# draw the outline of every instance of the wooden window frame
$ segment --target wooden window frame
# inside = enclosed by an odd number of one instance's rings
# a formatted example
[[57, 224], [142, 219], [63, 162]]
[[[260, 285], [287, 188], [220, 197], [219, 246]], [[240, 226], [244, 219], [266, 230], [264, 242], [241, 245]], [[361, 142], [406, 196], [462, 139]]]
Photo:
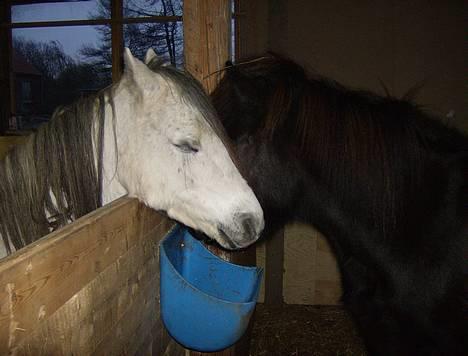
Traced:
[[11, 7], [15, 5], [22, 5], [38, 3], [57, 2], [60, 1], [34, 0], [4, 0], [0, 6], [0, 103], [1, 107], [0, 116], [0, 135], [4, 135], [8, 133], [8, 124], [10, 117], [15, 116], [15, 101], [13, 77], [11, 69], [12, 57], [12, 29], [23, 28], [78, 26], [86, 26], [107, 25], [111, 27], [112, 69], [112, 81], [115, 82], [119, 80], [122, 72], [123, 36], [123, 28], [124, 24], [139, 23], [178, 22], [183, 22], [183, 16], [153, 16], [133, 18], [123, 18], [123, 0], [111, 0], [111, 17], [107, 19], [74, 20], [45, 21], [12, 23], [11, 18]]

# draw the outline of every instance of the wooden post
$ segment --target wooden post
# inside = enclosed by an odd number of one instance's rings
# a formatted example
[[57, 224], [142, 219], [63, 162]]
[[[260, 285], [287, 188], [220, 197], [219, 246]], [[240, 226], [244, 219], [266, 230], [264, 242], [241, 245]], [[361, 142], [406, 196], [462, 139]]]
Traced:
[[234, 9], [235, 27], [235, 61], [243, 60], [247, 58], [262, 55], [268, 50], [268, 34], [269, 20], [268, 11], [272, 0], [236, 0]]
[[[230, 57], [231, 35], [231, 0], [184, 0], [184, 40], [185, 68], [196, 78], [201, 82], [208, 93], [212, 93], [224, 72], [217, 72], [224, 67], [226, 62]], [[237, 264], [255, 265], [255, 246], [240, 252], [230, 252], [210, 244], [209, 249], [222, 258]], [[235, 345], [225, 350], [208, 354], [191, 351], [191, 356], [208, 355], [224, 356], [233, 355], [240, 356], [249, 354], [250, 335], [247, 331], [243, 338]]]
[[[0, 117], [0, 134], [4, 134], [8, 128], [13, 105], [11, 91], [12, 86], [11, 55], [11, 28], [2, 25], [0, 28], [0, 98], [1, 102]], [[9, 0], [0, 4], [0, 23], [6, 24], [11, 22], [11, 5]]]
[[111, 15], [112, 19], [111, 28], [112, 54], [111, 52], [112, 60], [112, 82], [115, 83], [119, 80], [122, 74], [123, 43], [123, 25], [122, 21], [123, 15], [123, 8], [122, 4], [123, 0], [112, 0], [111, 5]]
[[284, 257], [284, 228], [282, 228], [266, 241], [265, 277], [265, 291], [264, 304], [271, 306], [279, 306], [283, 304], [283, 279]]
[[214, 73], [224, 67], [226, 62], [230, 57], [231, 21], [230, 0], [188, 0], [184, 2], [184, 13], [183, 17], [184, 25], [184, 40], [185, 68], [201, 82], [209, 94], [213, 91], [222, 75], [222, 72]]

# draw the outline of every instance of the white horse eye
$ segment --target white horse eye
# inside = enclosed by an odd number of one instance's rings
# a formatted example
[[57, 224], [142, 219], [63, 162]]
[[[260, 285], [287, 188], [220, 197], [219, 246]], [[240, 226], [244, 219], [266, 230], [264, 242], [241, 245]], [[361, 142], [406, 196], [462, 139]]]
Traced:
[[178, 149], [184, 153], [197, 153], [199, 150], [199, 145], [195, 143], [193, 143], [186, 141], [185, 141], [178, 143], [174, 143], [173, 145], [178, 148]]

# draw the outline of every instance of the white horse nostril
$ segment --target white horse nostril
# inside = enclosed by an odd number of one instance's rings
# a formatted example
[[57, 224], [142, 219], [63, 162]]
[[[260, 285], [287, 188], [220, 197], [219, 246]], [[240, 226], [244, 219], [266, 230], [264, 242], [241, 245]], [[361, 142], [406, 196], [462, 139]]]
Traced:
[[240, 247], [233, 241], [233, 237], [230, 233], [226, 232], [225, 228], [221, 227], [218, 228], [219, 234], [223, 237], [224, 245], [222, 245], [226, 248], [231, 249], [236, 249]]
[[243, 240], [249, 241], [254, 240], [255, 240], [257, 235], [256, 222], [255, 217], [249, 214], [242, 214], [246, 217], [242, 216], [241, 219], [241, 224], [243, 231]]
[[237, 223], [233, 226], [219, 225], [218, 228], [219, 234], [221, 235], [223, 242], [220, 243], [226, 248], [231, 249], [237, 249], [246, 247], [252, 243], [257, 239], [259, 234], [258, 232], [260, 228], [258, 221], [254, 215], [249, 213], [243, 213], [236, 216], [236, 221]]

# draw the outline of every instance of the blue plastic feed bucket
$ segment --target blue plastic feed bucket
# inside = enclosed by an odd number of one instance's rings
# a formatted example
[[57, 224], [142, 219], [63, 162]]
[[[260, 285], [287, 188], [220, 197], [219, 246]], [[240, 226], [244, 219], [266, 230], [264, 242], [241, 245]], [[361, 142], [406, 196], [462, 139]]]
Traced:
[[174, 339], [187, 348], [198, 351], [207, 352], [222, 350], [234, 344], [245, 332], [257, 301], [262, 273], [262, 268], [239, 266], [225, 261], [210, 252], [183, 227], [178, 225], [162, 240], [160, 247], [160, 302], [162, 319], [168, 331]]

